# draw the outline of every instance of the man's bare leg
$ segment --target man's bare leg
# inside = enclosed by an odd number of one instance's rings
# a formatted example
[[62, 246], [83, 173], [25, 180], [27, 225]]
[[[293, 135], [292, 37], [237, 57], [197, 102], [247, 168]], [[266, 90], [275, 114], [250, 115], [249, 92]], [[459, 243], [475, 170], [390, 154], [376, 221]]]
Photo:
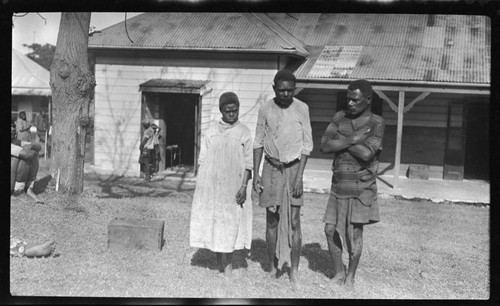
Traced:
[[55, 241], [48, 241], [44, 243], [39, 245], [30, 245], [26, 246], [24, 253], [25, 257], [46, 257], [51, 255], [55, 250], [55, 245], [56, 245]]
[[298, 268], [300, 260], [301, 248], [302, 239], [301, 235], [300, 212], [300, 206], [291, 206], [291, 217], [292, 237], [291, 260], [291, 264], [290, 279], [292, 286], [294, 290], [298, 290], [300, 286]]
[[277, 261], [275, 256], [277, 239], [277, 233], [279, 218], [278, 212], [271, 212], [270, 208], [266, 208], [266, 235], [267, 253], [270, 265], [270, 269], [269, 276], [272, 277], [276, 277], [277, 269]]
[[[38, 203], [43, 204], [44, 202], [40, 200], [34, 192], [32, 187], [31, 186], [27, 189], [26, 194], [36, 202], [34, 203]], [[32, 183], [31, 181], [31, 183], [29, 182], [31, 185]]]
[[325, 233], [327, 240], [330, 257], [333, 263], [334, 269], [335, 274], [331, 281], [336, 284], [341, 284], [343, 285], [346, 278], [346, 275], [342, 258], [342, 245], [339, 234], [335, 230], [335, 225], [327, 223], [325, 225]]
[[345, 283], [346, 289], [350, 290], [354, 290], [354, 279], [357, 268], [362, 252], [362, 246], [363, 242], [362, 238], [363, 230], [363, 224], [354, 224], [353, 229], [353, 233], [352, 252], [349, 256], [349, 264], [348, 273], [346, 277]]

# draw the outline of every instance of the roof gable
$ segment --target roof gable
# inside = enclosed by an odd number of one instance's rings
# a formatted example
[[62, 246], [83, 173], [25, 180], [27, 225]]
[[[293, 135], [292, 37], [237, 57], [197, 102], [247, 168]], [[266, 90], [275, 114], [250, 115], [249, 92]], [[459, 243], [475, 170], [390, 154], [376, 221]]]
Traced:
[[162, 49], [219, 50], [290, 53], [304, 56], [308, 54], [303, 46], [292, 36], [284, 30], [278, 35], [270, 26], [271, 20], [264, 22], [257, 18], [257, 14], [247, 13], [145, 13], [132, 18], [127, 21], [127, 29], [130, 39], [127, 36], [124, 22], [116, 24], [92, 35], [89, 40], [89, 48], [127, 48], [150, 49]]
[[12, 81], [11, 85], [12, 89], [12, 94], [27, 95], [51, 95], [51, 91], [49, 83], [50, 79], [50, 73], [44, 68], [16, 49], [12, 49]]

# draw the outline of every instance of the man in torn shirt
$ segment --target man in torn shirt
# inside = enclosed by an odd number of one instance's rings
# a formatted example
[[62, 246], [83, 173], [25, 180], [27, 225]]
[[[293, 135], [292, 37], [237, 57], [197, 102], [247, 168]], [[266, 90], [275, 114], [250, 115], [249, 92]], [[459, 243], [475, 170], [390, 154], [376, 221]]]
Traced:
[[[297, 289], [299, 285], [298, 270], [301, 248], [300, 208], [303, 204], [303, 173], [309, 155], [313, 148], [311, 127], [308, 106], [303, 102], [293, 98], [296, 82], [295, 76], [288, 70], [279, 70], [275, 76], [273, 87], [275, 94], [274, 98], [263, 103], [259, 109], [254, 146], [254, 172], [253, 187], [259, 194], [259, 206], [266, 208], [266, 238], [268, 257], [271, 265], [270, 276], [276, 277], [277, 270], [287, 261], [290, 266], [290, 279], [293, 289]], [[259, 168], [264, 154], [264, 162], [262, 170], [262, 178], [259, 174]]]

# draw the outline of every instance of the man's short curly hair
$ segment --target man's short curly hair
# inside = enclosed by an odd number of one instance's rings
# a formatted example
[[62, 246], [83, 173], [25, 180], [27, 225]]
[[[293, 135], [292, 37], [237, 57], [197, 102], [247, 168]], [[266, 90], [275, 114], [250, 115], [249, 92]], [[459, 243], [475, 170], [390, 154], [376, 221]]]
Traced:
[[273, 81], [274, 84], [272, 85], [276, 86], [279, 80], [280, 81], [293, 81], [294, 83], [296, 82], [296, 78], [291, 71], [286, 69], [281, 69], [283, 70], [279, 70], [276, 74]]
[[222, 94], [219, 99], [219, 110], [222, 110], [223, 106], [231, 104], [234, 104], [238, 106], [238, 108], [240, 104], [237, 95], [233, 92], [226, 92]]
[[359, 89], [362, 94], [367, 98], [368, 98], [372, 97], [373, 93], [373, 89], [371, 83], [368, 81], [364, 79], [361, 79], [353, 81], [348, 85], [348, 90], [352, 90], [353, 91]]

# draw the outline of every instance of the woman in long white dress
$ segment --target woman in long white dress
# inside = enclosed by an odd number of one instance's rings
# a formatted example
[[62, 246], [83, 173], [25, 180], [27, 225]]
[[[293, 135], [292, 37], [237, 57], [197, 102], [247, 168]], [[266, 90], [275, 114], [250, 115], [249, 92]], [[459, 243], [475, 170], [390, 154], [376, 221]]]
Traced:
[[253, 168], [252, 153], [252, 138], [248, 127], [239, 121], [239, 101], [237, 95], [231, 92], [225, 92], [219, 99], [219, 108], [223, 117], [218, 121], [213, 121], [202, 140], [199, 162], [200, 166], [197, 177], [197, 181], [192, 204], [190, 230], [190, 246], [207, 249], [216, 252], [219, 269], [227, 278], [232, 276], [232, 255], [234, 250], [250, 249], [252, 236], [252, 206], [250, 201], [246, 203], [248, 183]]

